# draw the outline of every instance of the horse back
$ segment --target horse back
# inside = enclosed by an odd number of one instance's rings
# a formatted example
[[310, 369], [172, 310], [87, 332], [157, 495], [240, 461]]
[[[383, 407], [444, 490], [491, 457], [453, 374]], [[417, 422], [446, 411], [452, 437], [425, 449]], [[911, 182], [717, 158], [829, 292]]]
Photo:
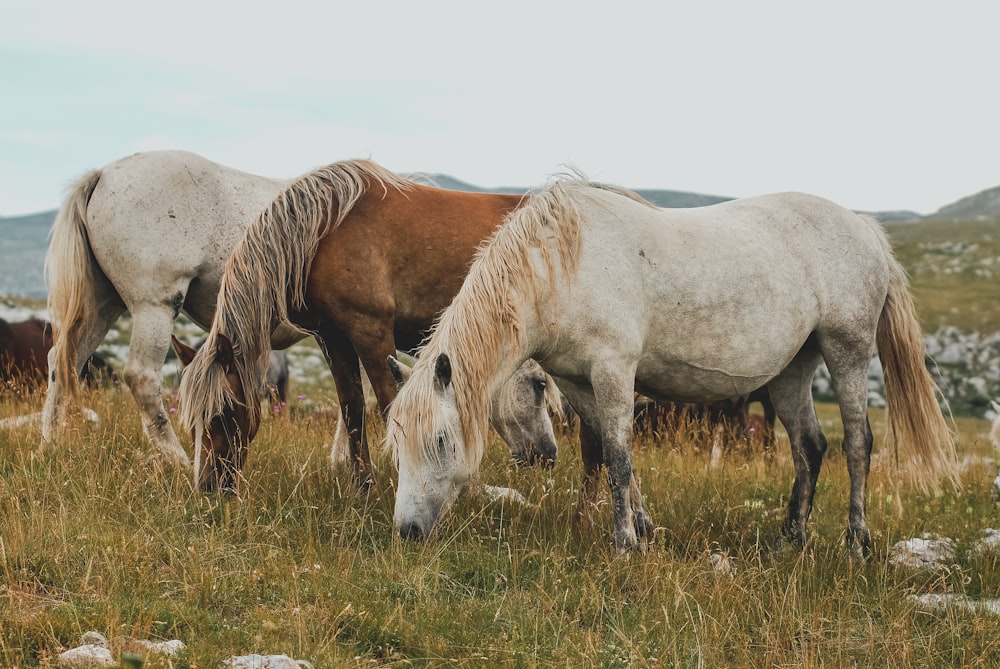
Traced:
[[[857, 337], [872, 338], [886, 295], [888, 267], [880, 242], [865, 218], [820, 198], [794, 194], [757, 197], [689, 210], [654, 209], [609, 193], [597, 192], [580, 206], [582, 249], [571, 300], [552, 300], [559, 315], [552, 320], [573, 325], [560, 330], [560, 349], [593, 350], [588, 336], [598, 333], [606, 345], [593, 351], [595, 356], [607, 347], [637, 365], [636, 389], [646, 394], [694, 403], [746, 393], [764, 384], [780, 372], [811, 337], [844, 328], [857, 328]], [[572, 363], [583, 369], [590, 363], [585, 360]]]
[[340, 314], [344, 319], [354, 315], [393, 319], [400, 345], [414, 345], [439, 312], [447, 306], [460, 288], [477, 249], [524, 199], [521, 195], [467, 193], [416, 185], [407, 191], [373, 189], [357, 203], [345, 220], [322, 239], [310, 270], [308, 302], [329, 314]]
[[242, 172], [185, 151], [151, 151], [128, 156], [105, 166], [87, 208], [87, 232], [94, 257], [126, 304], [133, 307], [147, 300], [151, 290], [158, 301], [167, 301], [189, 288], [184, 307], [196, 321], [206, 326], [210, 323], [225, 262], [249, 225], [257, 215], [285, 186], [285, 182]]

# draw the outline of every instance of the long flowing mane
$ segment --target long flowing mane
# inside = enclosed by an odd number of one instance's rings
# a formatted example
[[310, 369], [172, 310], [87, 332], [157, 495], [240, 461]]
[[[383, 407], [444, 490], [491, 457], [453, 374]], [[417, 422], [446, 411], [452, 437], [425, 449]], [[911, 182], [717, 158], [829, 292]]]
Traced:
[[[543, 300], [559, 289], [561, 276], [567, 284], [572, 283], [581, 247], [579, 202], [593, 187], [612, 191], [643, 202], [638, 196], [614, 187], [589, 183], [581, 178], [563, 178], [532, 197], [523, 206], [510, 213], [500, 227], [480, 247], [460, 291], [436, 323], [420, 357], [429, 362], [446, 352], [450, 359], [467, 460], [475, 467], [481, 460], [489, 416], [491, 377], [503, 356], [517, 349], [522, 337], [522, 311], [532, 308], [541, 313]], [[428, 459], [437, 457], [433, 438], [420, 443], [403, 435], [435, 435], [443, 426], [436, 422], [433, 364], [425, 366], [423, 374], [415, 372], [396, 397], [385, 444], [399, 461], [400, 440], [411, 449], [423, 449], [408, 455]]]
[[[237, 371], [242, 385], [249, 395], [258, 384], [267, 360], [271, 333], [278, 325], [302, 331], [288, 320], [289, 309], [303, 307], [308, 274], [321, 239], [342, 223], [357, 203], [374, 187], [407, 191], [413, 184], [369, 160], [352, 160], [334, 163], [314, 170], [291, 182], [252, 223], [226, 263], [212, 326], [203, 346], [206, 355], [197, 355], [183, 375], [180, 392], [183, 424], [190, 430], [205, 425], [234, 399], [225, 378], [225, 371], [213, 362], [220, 332], [233, 342]], [[258, 419], [259, 404], [248, 400], [248, 410]]]

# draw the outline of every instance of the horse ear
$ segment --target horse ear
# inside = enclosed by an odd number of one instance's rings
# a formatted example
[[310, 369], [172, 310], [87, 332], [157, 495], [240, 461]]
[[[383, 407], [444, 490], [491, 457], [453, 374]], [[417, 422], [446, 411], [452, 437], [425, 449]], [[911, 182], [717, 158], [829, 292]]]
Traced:
[[235, 357], [234, 355], [232, 342], [226, 335], [219, 333], [216, 338], [216, 346], [215, 359], [217, 363], [225, 369], [227, 373], [232, 369]]
[[195, 349], [185, 344], [175, 336], [171, 334], [172, 346], [180, 361], [182, 368], [187, 367], [193, 359], [196, 353]]
[[401, 362], [391, 355], [387, 357], [388, 365], [391, 373], [397, 384], [397, 388], [402, 387], [412, 374], [412, 368], [404, 363]]
[[437, 357], [435, 364], [435, 378], [436, 384], [442, 390], [446, 389], [451, 382], [452, 376], [452, 370], [450, 360], [447, 355], [442, 353]]

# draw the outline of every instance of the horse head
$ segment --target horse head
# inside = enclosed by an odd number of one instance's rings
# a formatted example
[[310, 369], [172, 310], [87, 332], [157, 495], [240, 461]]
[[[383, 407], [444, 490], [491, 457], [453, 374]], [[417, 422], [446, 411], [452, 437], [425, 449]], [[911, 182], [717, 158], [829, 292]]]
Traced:
[[173, 337], [173, 346], [181, 362], [182, 368], [187, 368], [200, 356], [207, 356], [200, 363], [201, 369], [213, 369], [221, 374], [225, 387], [219, 389], [223, 398], [219, 404], [221, 409], [192, 429], [192, 437], [195, 443], [194, 474], [197, 485], [203, 491], [219, 490], [229, 492], [235, 491], [237, 480], [245, 460], [248, 446], [256, 434], [260, 424], [259, 399], [254, 391], [248, 397], [236, 368], [232, 342], [226, 335], [219, 333], [214, 346], [210, 344], [195, 350]]
[[469, 481], [475, 465], [470, 462], [463, 433], [450, 360], [446, 354], [440, 354], [435, 360], [419, 360], [411, 373], [402, 370], [403, 365], [390, 356], [389, 363], [398, 381], [409, 378], [390, 407], [386, 443], [394, 454], [399, 474], [393, 525], [403, 539], [424, 539]]
[[547, 394], [550, 390], [551, 379], [536, 361], [529, 358], [501, 388], [499, 393], [492, 399], [491, 425], [509, 446], [513, 460], [519, 467], [539, 464], [547, 468], [553, 467], [557, 456], [557, 446], [551, 420], [547, 408]]

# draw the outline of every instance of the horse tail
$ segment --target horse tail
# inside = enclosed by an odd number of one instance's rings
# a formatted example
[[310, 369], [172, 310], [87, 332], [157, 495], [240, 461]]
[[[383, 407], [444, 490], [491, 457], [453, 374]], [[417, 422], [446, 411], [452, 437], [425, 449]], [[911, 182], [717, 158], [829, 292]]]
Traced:
[[91, 317], [96, 306], [92, 296], [92, 287], [100, 270], [92, 253], [86, 228], [87, 208], [91, 197], [102, 175], [101, 170], [92, 170], [72, 185], [56, 217], [50, 233], [50, 242], [44, 264], [48, 295], [47, 306], [53, 325], [53, 343], [56, 353], [51, 378], [63, 388], [71, 399], [75, 399], [79, 390], [77, 371], [77, 344], [82, 326]]
[[944, 479], [958, 486], [959, 480], [954, 436], [945, 419], [938, 401], [939, 391], [926, 367], [923, 338], [905, 272], [892, 252], [883, 230], [875, 223], [886, 251], [890, 269], [889, 287], [876, 332], [876, 345], [884, 373], [886, 396], [886, 413], [889, 431], [894, 440], [897, 467], [909, 472], [914, 482], [923, 490], [936, 490]]

